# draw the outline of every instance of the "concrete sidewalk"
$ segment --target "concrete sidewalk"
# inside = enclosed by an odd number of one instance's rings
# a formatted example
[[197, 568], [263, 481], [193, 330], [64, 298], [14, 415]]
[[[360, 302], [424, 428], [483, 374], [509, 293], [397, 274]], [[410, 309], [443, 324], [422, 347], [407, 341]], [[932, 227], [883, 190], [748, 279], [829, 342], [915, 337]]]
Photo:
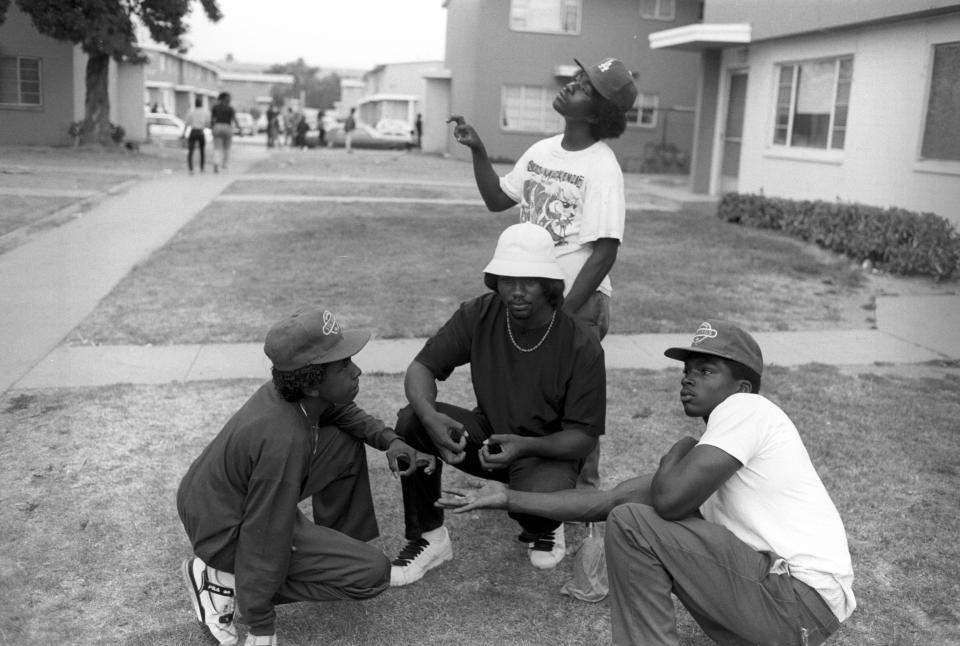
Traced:
[[[266, 379], [270, 373], [270, 364], [263, 352], [261, 343], [209, 345], [58, 347], [14, 386], [18, 389], [97, 386], [119, 383], [155, 384], [179, 381], [194, 381], [239, 378]], [[766, 364], [789, 367], [812, 363], [874, 367], [888, 365], [960, 360], [960, 342], [955, 335], [928, 334], [930, 328], [910, 325], [910, 318], [946, 322], [960, 317], [960, 296], [931, 296], [923, 297], [882, 298], [880, 308], [888, 314], [889, 326], [881, 324], [880, 329], [820, 331], [768, 332], [755, 334], [763, 350]], [[691, 334], [640, 334], [636, 335], [610, 335], [603, 341], [608, 369], [656, 369], [677, 368], [678, 363], [663, 356], [665, 347], [689, 345]], [[398, 374], [404, 371], [426, 339], [373, 340], [356, 357], [356, 363], [368, 374]]]
[[[154, 383], [236, 378], [266, 378], [270, 370], [260, 343], [166, 346], [64, 346], [58, 345], [129, 271], [167, 241], [257, 159], [269, 154], [262, 147], [236, 146], [231, 174], [189, 176], [185, 173], [144, 177], [123, 193], [104, 200], [83, 217], [39, 235], [6, 254], [0, 254], [0, 292], [5, 306], [0, 311], [0, 332], [7, 341], [0, 359], [0, 390], [93, 386], [117, 383]], [[960, 336], [954, 332], [952, 322], [960, 319], [960, 295], [881, 298], [877, 302], [877, 329], [756, 334], [769, 364], [791, 366], [814, 362], [836, 365], [872, 366], [960, 360]], [[661, 354], [667, 346], [688, 344], [690, 334], [612, 335], [604, 340], [608, 369], [643, 368], [654, 370], [677, 366]], [[671, 179], [628, 175], [628, 194], [633, 203], [658, 204], [674, 209], [693, 204], [708, 205], [713, 198], [691, 195]], [[374, 340], [356, 358], [366, 373], [402, 373], [422, 345], [424, 339]]]

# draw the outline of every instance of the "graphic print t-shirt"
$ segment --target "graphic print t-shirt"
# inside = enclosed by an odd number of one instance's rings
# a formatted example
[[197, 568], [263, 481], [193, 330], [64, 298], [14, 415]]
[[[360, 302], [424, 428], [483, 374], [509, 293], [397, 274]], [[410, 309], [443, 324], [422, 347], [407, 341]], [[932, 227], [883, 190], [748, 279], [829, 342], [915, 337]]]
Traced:
[[[567, 292], [592, 251], [593, 242], [601, 238], [623, 239], [625, 208], [623, 174], [614, 154], [605, 142], [599, 141], [583, 151], [566, 151], [561, 147], [562, 134], [536, 142], [527, 150], [509, 173], [500, 179], [501, 190], [520, 204], [520, 221], [530, 221], [546, 229], [555, 241], [557, 256], [565, 275], [565, 287]], [[610, 278], [605, 276], [598, 289], [607, 295], [611, 294]]]

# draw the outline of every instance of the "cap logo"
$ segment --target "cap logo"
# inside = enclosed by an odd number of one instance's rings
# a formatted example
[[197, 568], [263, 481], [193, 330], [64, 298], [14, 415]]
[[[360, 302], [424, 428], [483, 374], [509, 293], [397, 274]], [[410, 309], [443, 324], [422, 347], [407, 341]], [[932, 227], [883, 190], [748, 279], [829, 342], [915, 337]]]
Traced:
[[708, 339], [716, 337], [718, 333], [710, 324], [709, 322], [705, 322], [700, 325], [695, 334], [693, 340], [693, 345], [698, 345]]
[[339, 334], [341, 333], [341, 328], [335, 316], [329, 311], [325, 310], [323, 313], [323, 322], [322, 331], [324, 335]]
[[600, 71], [605, 73], [609, 70], [615, 60], [611, 58], [606, 60], [602, 62], [597, 66]]

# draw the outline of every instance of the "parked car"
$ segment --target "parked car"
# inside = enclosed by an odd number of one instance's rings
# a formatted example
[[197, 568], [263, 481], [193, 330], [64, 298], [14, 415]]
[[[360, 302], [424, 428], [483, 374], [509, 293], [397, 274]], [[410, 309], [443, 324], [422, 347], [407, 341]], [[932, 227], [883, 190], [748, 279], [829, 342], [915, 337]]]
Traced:
[[[358, 148], [403, 149], [411, 148], [413, 141], [409, 132], [399, 131], [382, 131], [365, 124], [358, 124], [353, 133], [352, 146]], [[338, 123], [333, 129], [327, 131], [325, 137], [327, 142], [333, 147], [345, 147], [345, 135], [342, 123]], [[316, 135], [312, 141], [316, 143]]]
[[252, 114], [245, 112], [237, 112], [235, 116], [239, 127], [235, 124], [234, 129], [234, 134], [241, 136], [254, 135], [256, 131], [256, 126]]
[[[147, 112], [145, 113], [148, 135], [151, 140], [158, 143], [178, 143], [184, 134], [185, 126], [184, 121], [174, 115], [166, 113]], [[205, 128], [204, 131], [206, 142], [212, 145], [212, 132], [209, 128]]]

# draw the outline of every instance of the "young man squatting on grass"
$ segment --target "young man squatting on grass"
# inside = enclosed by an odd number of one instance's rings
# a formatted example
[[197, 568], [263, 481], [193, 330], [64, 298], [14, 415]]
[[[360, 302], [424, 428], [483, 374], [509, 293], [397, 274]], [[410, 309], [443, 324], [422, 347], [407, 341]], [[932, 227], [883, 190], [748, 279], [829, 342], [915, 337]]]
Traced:
[[795, 426], [781, 409], [759, 393], [763, 362], [761, 350], [752, 336], [729, 322], [713, 319], [701, 324], [690, 347], [667, 349], [664, 355], [685, 362], [679, 398], [687, 416], [702, 417], [707, 425], [699, 441], [691, 436], [680, 439], [662, 458], [656, 473], [630, 479], [607, 491], [574, 490], [544, 493], [516, 491], [491, 482], [476, 491], [445, 491], [437, 506], [463, 512], [479, 508], [506, 509], [514, 513], [535, 513], [562, 521], [608, 521], [605, 542], [611, 598], [611, 630], [614, 645], [678, 645], [671, 593], [675, 594], [710, 638], [718, 642], [812, 646], [823, 643], [855, 609], [852, 566], [842, 520], [814, 468]]

